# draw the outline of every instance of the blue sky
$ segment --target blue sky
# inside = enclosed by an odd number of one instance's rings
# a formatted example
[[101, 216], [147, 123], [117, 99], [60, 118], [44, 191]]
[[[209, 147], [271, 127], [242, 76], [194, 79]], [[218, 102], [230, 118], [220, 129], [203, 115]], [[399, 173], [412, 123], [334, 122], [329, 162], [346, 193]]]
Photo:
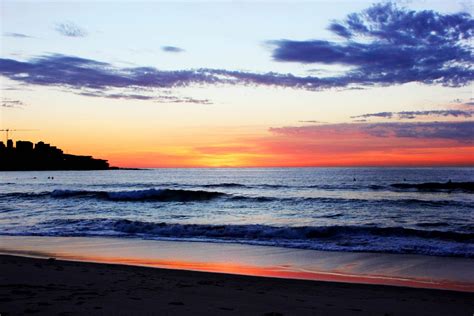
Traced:
[[[309, 69], [318, 67], [274, 62], [271, 58], [271, 50], [266, 46], [266, 41], [284, 39], [305, 40], [315, 38], [333, 40], [337, 37], [326, 29], [331, 20], [343, 19], [347, 14], [360, 11], [370, 6], [371, 2], [363, 1], [344, 1], [335, 3], [330, 1], [273, 3], [267, 2], [211, 2], [191, 1], [180, 3], [171, 3], [158, 1], [132, 2], [128, 3], [108, 1], [101, 2], [85, 1], [81, 2], [69, 1], [50, 2], [40, 1], [21, 2], [17, 1], [2, 1], [2, 32], [22, 33], [34, 38], [29, 39], [2, 37], [2, 55], [26, 57], [48, 53], [59, 53], [110, 62], [116, 64], [129, 64], [153, 66], [161, 69], [210, 68], [241, 69], [253, 71], [270, 71], [303, 73]], [[407, 7], [429, 9], [450, 13], [464, 9], [463, 2], [439, 1], [409, 2]], [[54, 30], [57, 24], [71, 22], [87, 32], [87, 36], [80, 38], [66, 38]], [[161, 46], [175, 46], [187, 51], [177, 56], [162, 51]]]

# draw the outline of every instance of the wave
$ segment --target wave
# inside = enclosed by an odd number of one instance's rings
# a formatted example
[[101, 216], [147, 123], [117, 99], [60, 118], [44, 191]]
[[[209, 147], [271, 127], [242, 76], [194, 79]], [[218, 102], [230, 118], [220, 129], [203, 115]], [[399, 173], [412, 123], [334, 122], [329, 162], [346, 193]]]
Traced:
[[222, 201], [248, 203], [281, 203], [286, 206], [289, 204], [295, 205], [297, 204], [303, 207], [316, 207], [326, 205], [345, 209], [350, 208], [356, 209], [362, 207], [378, 207], [382, 208], [391, 207], [414, 207], [435, 208], [455, 207], [467, 209], [472, 209], [473, 207], [470, 202], [464, 201], [443, 200], [407, 199], [370, 199], [326, 197], [285, 197], [231, 194], [223, 192], [203, 190], [195, 190], [173, 189], [168, 188], [158, 189], [152, 188], [152, 189], [118, 191], [84, 190], [58, 189], [52, 191], [32, 192], [22, 192], [0, 193], [0, 199], [6, 198], [15, 200], [20, 199], [50, 198], [57, 199], [77, 198], [84, 199], [97, 199], [120, 202], [145, 202], [149, 201], [162, 202], [177, 202], [208, 201], [220, 199]]
[[376, 184], [351, 183], [329, 184], [319, 183], [321, 184], [294, 185], [276, 184], [254, 184], [228, 183], [202, 184], [183, 184], [175, 183], [172, 185], [179, 187], [192, 187], [215, 188], [231, 188], [254, 189], [311, 189], [327, 191], [347, 190], [352, 191], [398, 191], [406, 189], [411, 190], [415, 190], [427, 192], [449, 191], [457, 191], [469, 193], [474, 192], [474, 182], [448, 182], [444, 183], [410, 183]]
[[390, 185], [393, 187], [399, 189], [415, 189], [421, 191], [435, 192], [438, 191], [455, 191], [474, 192], [474, 182], [453, 182], [449, 181], [444, 183], [435, 182], [419, 183], [397, 183]]
[[125, 220], [120, 220], [114, 223], [114, 228], [121, 232], [132, 233], [151, 233], [163, 236], [175, 236], [186, 237], [201, 236], [231, 238], [271, 239], [275, 238], [294, 239], [308, 239], [329, 238], [344, 235], [369, 235], [389, 237], [418, 237], [431, 239], [433, 238], [438, 239], [451, 240], [459, 242], [474, 242], [474, 234], [443, 231], [418, 230], [400, 227], [378, 227], [356, 226], [323, 226], [315, 227], [311, 226], [295, 227], [277, 227], [262, 225], [211, 225], [183, 224], [150, 223], [137, 221]]
[[109, 192], [105, 191], [92, 191], [70, 190], [54, 190], [51, 194], [52, 197], [66, 198], [69, 197], [84, 197], [91, 196], [116, 201], [152, 201], [171, 202], [175, 201], [179, 202], [196, 201], [206, 201], [221, 197], [227, 194], [219, 192], [206, 191], [198, 190], [200, 191], [167, 189], [148, 189], [146, 190], [120, 191]]
[[34, 198], [45, 197], [50, 196], [52, 192], [47, 191], [43, 191], [41, 192], [16, 192], [4, 193], [0, 193], [0, 197], [2, 198], [6, 197], [4, 198]]
[[420, 223], [416, 224], [417, 226], [422, 227], [441, 227], [450, 226], [446, 223], [438, 222], [422, 222], [424, 223]]
[[[412, 183], [373, 184], [361, 183], [349, 183], [327, 184], [323, 183], [313, 184], [267, 184], [263, 183], [249, 184], [245, 184], [234, 182], [210, 183], [206, 184], [192, 183], [164, 182], [127, 182], [125, 183], [102, 183], [89, 184], [86, 186], [103, 189], [107, 192], [107, 189], [121, 188], [146, 189], [157, 187], [169, 187], [175, 189], [187, 189], [191, 188], [196, 189], [202, 188], [205, 189], [209, 188], [238, 189], [260, 189], [264, 190], [273, 189], [277, 190], [282, 189], [309, 190], [336, 191], [340, 190], [345, 191], [387, 191], [396, 192], [405, 191], [432, 192], [455, 192], [474, 193], [474, 182], [434, 182]], [[0, 183], [0, 185], [13, 185], [16, 183]], [[41, 185], [50, 185], [50, 183], [38, 184]], [[76, 186], [82, 186], [78, 182]]]
[[253, 187], [247, 185], [236, 183], [218, 183], [216, 184], [195, 185], [198, 186], [212, 188], [224, 187], [233, 188], [248, 188]]
[[133, 237], [151, 239], [222, 242], [227, 242], [321, 250], [403, 253], [413, 253], [443, 256], [457, 256], [474, 258], [474, 233], [463, 233], [451, 231], [431, 230], [422, 230], [400, 227], [348, 226], [319, 226], [281, 227], [262, 225], [220, 225], [198, 224], [179, 224], [175, 223], [134, 221], [126, 219], [58, 219], [36, 224], [35, 229], [30, 233], [35, 235], [74, 236], [92, 236], [97, 235], [104, 236]]

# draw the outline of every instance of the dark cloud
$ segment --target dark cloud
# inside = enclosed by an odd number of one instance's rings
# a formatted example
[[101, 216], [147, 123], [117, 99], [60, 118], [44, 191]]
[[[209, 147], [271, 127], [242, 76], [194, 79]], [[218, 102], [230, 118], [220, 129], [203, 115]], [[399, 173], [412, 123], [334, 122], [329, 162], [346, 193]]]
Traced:
[[[71, 56], [56, 54], [51, 54], [24, 61], [20, 61], [12, 59], [0, 58], [0, 75], [25, 84], [62, 87], [73, 92], [96, 91], [111, 89], [165, 89], [204, 85], [218, 85], [222, 84], [231, 85], [266, 86], [280, 87], [316, 91], [336, 87], [345, 87], [352, 82], [346, 78], [339, 77], [323, 78], [308, 76], [297, 76], [290, 74], [283, 74], [271, 72], [265, 73], [257, 73], [219, 69], [209, 69], [205, 68], [185, 70], [161, 70], [151, 67], [117, 67], [111, 64], [94, 60]], [[135, 99], [143, 99], [141, 96]]]
[[183, 49], [178, 47], [172, 46], [162, 46], [161, 49], [166, 52], [173, 53], [180, 53], [186, 51]]
[[8, 37], [21, 38], [32, 38], [34, 37], [21, 33], [9, 32], [5, 32], [7, 33], [4, 33], [4, 36]]
[[410, 111], [390, 112], [386, 112], [372, 113], [364, 114], [356, 116], [351, 116], [351, 118], [369, 118], [374, 117], [392, 119], [392, 118], [405, 119], [414, 119], [420, 116], [435, 116], [446, 117], [450, 116], [457, 117], [473, 117], [474, 111], [458, 110], [426, 110], [424, 111]]
[[270, 128], [271, 132], [279, 134], [298, 136], [308, 138], [314, 138], [338, 135], [357, 134], [364, 134], [375, 137], [382, 138], [394, 137], [401, 138], [434, 139], [444, 139], [457, 141], [463, 143], [474, 143], [474, 121], [465, 121], [463, 122], [407, 122], [385, 123], [351, 123], [301, 126], [274, 128]]
[[332, 77], [335, 86], [345, 86], [349, 84], [362, 85], [386, 85], [419, 82], [427, 84], [439, 84], [456, 87], [468, 84], [474, 77], [472, 66], [474, 59], [469, 43], [474, 36], [474, 21], [469, 13], [442, 14], [432, 11], [413, 11], [402, 9], [391, 3], [375, 4], [364, 12], [349, 14], [344, 21], [335, 21], [327, 28], [343, 40], [338, 42], [319, 40], [296, 41], [290, 40], [282, 40], [270, 42], [275, 46], [273, 52], [274, 60], [284, 62], [315, 63], [330, 65], [345, 65], [351, 67], [344, 75]]
[[19, 100], [15, 100], [4, 98], [1, 100], [0, 101], [0, 106], [4, 108], [23, 108], [21, 107], [25, 105], [24, 104], [23, 102]]
[[237, 85], [260, 85], [317, 90], [330, 87], [334, 84], [330, 79], [321, 79], [314, 77], [298, 77], [290, 74], [264, 73], [255, 73], [217, 69], [203, 69], [162, 71], [152, 67], [128, 67], [124, 68], [116, 67], [108, 63], [66, 55], [53, 54], [31, 59], [27, 61], [19, 61], [11, 59], [0, 59], [0, 74], [12, 80], [28, 84], [47, 86], [57, 86], [81, 92], [88, 90], [96, 91], [114, 88], [121, 89], [139, 88], [144, 89], [162, 89], [182, 87], [193, 85], [216, 85], [220, 84]]
[[87, 32], [82, 28], [72, 22], [66, 22], [64, 23], [60, 23], [56, 25], [55, 30], [60, 34], [67, 37], [83, 37], [87, 36]]

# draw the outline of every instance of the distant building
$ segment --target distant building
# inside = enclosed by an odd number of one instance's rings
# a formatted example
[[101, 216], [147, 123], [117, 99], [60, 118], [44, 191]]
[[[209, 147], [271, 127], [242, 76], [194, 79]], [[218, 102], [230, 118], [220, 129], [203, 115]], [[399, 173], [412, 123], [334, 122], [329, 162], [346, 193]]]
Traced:
[[0, 171], [27, 170], [105, 170], [110, 168], [107, 160], [97, 159], [90, 156], [80, 156], [64, 154], [62, 150], [54, 146], [41, 142], [34, 144], [29, 141], [16, 141], [16, 147], [13, 146], [13, 141], [9, 139], [6, 146], [0, 141]]
[[18, 152], [27, 153], [31, 153], [33, 150], [33, 143], [28, 141], [17, 141], [16, 144], [16, 149]]

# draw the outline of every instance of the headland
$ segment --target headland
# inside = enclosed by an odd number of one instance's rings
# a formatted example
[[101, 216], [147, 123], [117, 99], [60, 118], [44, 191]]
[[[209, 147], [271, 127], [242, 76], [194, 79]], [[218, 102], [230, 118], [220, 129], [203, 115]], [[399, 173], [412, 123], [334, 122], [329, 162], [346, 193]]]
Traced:
[[16, 141], [16, 148], [12, 140], [8, 138], [6, 146], [3, 142], [0, 142], [0, 171], [30, 171], [53, 170], [99, 170], [118, 169], [114, 167], [110, 167], [107, 160], [93, 158], [92, 156], [86, 156], [66, 154], [61, 149], [41, 141], [35, 144], [29, 141]]

